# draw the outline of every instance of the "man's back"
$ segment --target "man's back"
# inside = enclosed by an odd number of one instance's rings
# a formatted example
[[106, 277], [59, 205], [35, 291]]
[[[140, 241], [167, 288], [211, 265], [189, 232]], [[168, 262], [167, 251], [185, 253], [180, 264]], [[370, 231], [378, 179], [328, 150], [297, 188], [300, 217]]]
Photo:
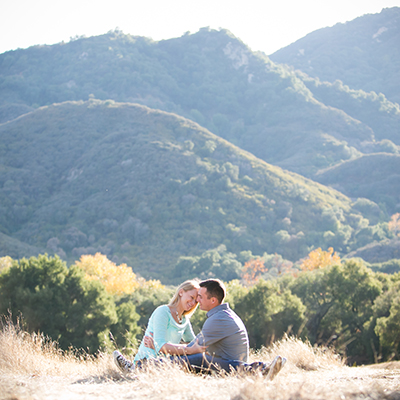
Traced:
[[198, 336], [199, 343], [207, 346], [207, 352], [211, 355], [227, 360], [247, 362], [249, 353], [249, 344], [247, 331], [242, 321], [236, 313], [230, 309], [229, 304], [225, 303], [214, 308], [207, 313], [207, 319], [204, 324], [202, 330]]

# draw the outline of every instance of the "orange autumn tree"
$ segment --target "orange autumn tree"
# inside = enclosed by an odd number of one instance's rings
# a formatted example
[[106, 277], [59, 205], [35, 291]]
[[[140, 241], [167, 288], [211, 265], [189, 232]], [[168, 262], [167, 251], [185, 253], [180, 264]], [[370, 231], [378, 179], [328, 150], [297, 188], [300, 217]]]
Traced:
[[244, 265], [242, 272], [242, 278], [245, 283], [249, 285], [255, 284], [259, 279], [261, 275], [262, 274], [268, 271], [264, 264], [264, 260], [259, 258], [257, 259], [252, 259], [246, 262]]
[[317, 269], [321, 269], [331, 265], [338, 264], [340, 263], [340, 257], [334, 251], [331, 246], [328, 251], [324, 251], [320, 248], [314, 250], [310, 252], [307, 258], [305, 258], [299, 268], [303, 271], [309, 271]]
[[76, 261], [76, 265], [85, 271], [87, 280], [98, 280], [103, 283], [107, 292], [113, 295], [120, 295], [133, 293], [140, 285], [135, 273], [133, 273], [132, 269], [125, 264], [117, 265], [111, 261], [104, 255], [100, 253], [96, 253], [95, 255], [82, 255], [80, 261]]

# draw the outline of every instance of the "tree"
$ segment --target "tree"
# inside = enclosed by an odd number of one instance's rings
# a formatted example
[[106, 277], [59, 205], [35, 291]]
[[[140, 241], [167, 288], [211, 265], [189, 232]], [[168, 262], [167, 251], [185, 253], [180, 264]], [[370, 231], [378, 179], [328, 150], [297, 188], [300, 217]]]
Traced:
[[11, 312], [14, 321], [21, 314], [27, 328], [31, 332], [39, 331], [59, 342], [61, 348], [66, 349], [71, 346], [85, 349], [91, 352], [96, 352], [103, 343], [108, 334], [110, 326], [118, 322], [115, 305], [112, 298], [105, 290], [101, 283], [85, 279], [84, 272], [79, 268], [75, 266], [68, 269], [63, 261], [57, 256], [53, 258], [46, 255], [40, 255], [36, 258], [23, 259], [14, 262], [10, 268], [0, 275], [0, 314]]
[[373, 361], [373, 352], [371, 348], [371, 338], [365, 324], [373, 315], [372, 307], [375, 300], [382, 291], [382, 284], [374, 273], [364, 265], [352, 259], [342, 264], [329, 266], [323, 269], [317, 269], [313, 271], [302, 272], [288, 287], [301, 299], [307, 310], [306, 314], [307, 320], [306, 328], [308, 333], [308, 337], [312, 343], [320, 342], [327, 343], [333, 335], [338, 339], [337, 346], [343, 345], [349, 356], [357, 354], [368, 354], [369, 358]]
[[7, 256], [3, 257], [0, 257], [0, 274], [12, 266], [13, 259], [11, 257]]
[[236, 304], [235, 310], [243, 320], [249, 332], [250, 346], [258, 348], [269, 345], [272, 341], [282, 338], [284, 334], [290, 331], [298, 332], [303, 323], [305, 310], [306, 310], [300, 299], [288, 289], [280, 287], [278, 280], [268, 281], [261, 279], [252, 287], [251, 287], [241, 302]]
[[334, 251], [331, 246], [327, 251], [323, 251], [321, 248], [311, 251], [306, 259], [304, 259], [300, 267], [304, 271], [311, 271], [315, 269], [319, 269], [324, 268], [328, 266], [340, 263], [340, 258]]
[[80, 261], [76, 261], [75, 265], [85, 271], [86, 279], [91, 280], [98, 280], [104, 285], [107, 292], [113, 295], [119, 295], [132, 293], [132, 292], [139, 287], [139, 283], [131, 268], [124, 264], [118, 266], [104, 255], [100, 253], [96, 253], [95, 256], [89, 255], [85, 255], [81, 256]]
[[374, 310], [377, 317], [374, 331], [379, 338], [380, 344], [382, 347], [383, 355], [385, 359], [392, 359], [394, 358], [399, 359], [400, 351], [400, 292], [399, 294], [400, 286], [400, 282], [396, 282], [389, 290], [381, 295], [374, 306]]
[[118, 322], [110, 327], [110, 332], [111, 332], [116, 345], [119, 347], [125, 347], [129, 346], [135, 349], [137, 348], [137, 337], [141, 334], [141, 330], [138, 324], [140, 317], [136, 310], [135, 305], [131, 302], [122, 302], [124, 301], [118, 303], [116, 310], [118, 318]]
[[264, 264], [264, 260], [259, 258], [257, 259], [252, 259], [246, 262], [242, 270], [242, 278], [244, 282], [248, 285], [252, 285], [256, 283], [260, 278], [260, 276], [268, 270], [265, 266]]
[[242, 265], [237, 259], [236, 254], [227, 251], [226, 245], [220, 245], [217, 247], [203, 252], [200, 256], [186, 257], [179, 257], [173, 273], [174, 277], [178, 277], [182, 280], [189, 279], [196, 277], [203, 279], [214, 277], [227, 281], [238, 279]]

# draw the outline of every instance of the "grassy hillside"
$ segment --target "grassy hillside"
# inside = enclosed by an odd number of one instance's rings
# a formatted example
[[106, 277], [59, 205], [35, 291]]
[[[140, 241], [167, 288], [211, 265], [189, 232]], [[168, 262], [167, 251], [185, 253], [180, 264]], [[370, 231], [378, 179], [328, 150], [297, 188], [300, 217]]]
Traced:
[[334, 83], [322, 82], [318, 79], [311, 78], [299, 71], [298, 74], [309, 90], [311, 90], [316, 99], [327, 105], [344, 111], [354, 119], [361, 121], [370, 127], [374, 133], [374, 141], [362, 143], [357, 148], [364, 153], [385, 152], [398, 154], [400, 151], [400, 108], [399, 104], [388, 101], [382, 93], [378, 95], [373, 92], [368, 93], [362, 90], [357, 90], [351, 89], [340, 81], [335, 81]]
[[288, 64], [312, 76], [317, 77], [324, 81], [332, 82], [339, 80], [354, 89], [362, 89], [367, 92], [383, 93], [391, 101], [400, 103], [400, 54], [399, 50], [400, 34], [400, 7], [384, 8], [380, 14], [368, 14], [349, 22], [337, 24], [333, 27], [321, 29], [311, 33], [292, 44], [274, 53], [270, 57], [274, 62]]
[[[26, 243], [21, 242], [17, 239], [11, 237], [0, 232], [0, 254], [3, 256], [7, 255], [8, 256], [15, 259], [21, 256], [27, 257], [36, 256], [40, 253], [45, 253], [45, 247], [37, 247], [31, 246]], [[5, 208], [2, 208], [2, 211], [5, 211]]]
[[[398, 136], [397, 128], [387, 129], [386, 135], [377, 135], [368, 121], [386, 119], [386, 114], [380, 107], [384, 99], [373, 102], [368, 99], [362, 105], [370, 120], [364, 120], [358, 115], [353, 117], [350, 109], [344, 110], [318, 99], [301, 78], [287, 67], [275, 64], [263, 54], [253, 52], [229, 32], [201, 29], [198, 33], [174, 39], [157, 42], [144, 38], [129, 36], [117, 31], [104, 35], [51, 46], [39, 46], [0, 54], [0, 104], [23, 104], [35, 107], [70, 100], [86, 100], [90, 97], [126, 102], [134, 102], [181, 115], [197, 122], [211, 131], [268, 162], [310, 177], [318, 170], [358, 156], [364, 151], [360, 143], [374, 143], [375, 136], [383, 139]], [[400, 122], [400, 113], [395, 118]]]
[[370, 199], [376, 203], [387, 204], [388, 210], [392, 214], [400, 208], [400, 197], [398, 191], [400, 184], [400, 155], [380, 153], [376, 154], [365, 155], [357, 159], [345, 162], [337, 166], [327, 169], [316, 176], [316, 180], [326, 185], [331, 185], [343, 193], [352, 198], [365, 198]]
[[184, 118], [138, 105], [92, 100], [87, 102], [70, 102], [44, 107], [0, 126], [1, 146], [0, 203], [2, 207], [0, 226], [3, 233], [22, 242], [55, 252], [70, 260], [78, 258], [82, 254], [101, 252], [116, 261], [125, 261], [143, 275], [167, 279], [178, 257], [182, 255], [195, 255], [223, 244], [234, 254], [249, 250], [255, 254], [278, 253], [293, 261], [305, 256], [312, 247], [334, 246], [335, 250], [345, 253], [357, 247], [357, 233], [369, 223], [345, 195], [264, 162]]

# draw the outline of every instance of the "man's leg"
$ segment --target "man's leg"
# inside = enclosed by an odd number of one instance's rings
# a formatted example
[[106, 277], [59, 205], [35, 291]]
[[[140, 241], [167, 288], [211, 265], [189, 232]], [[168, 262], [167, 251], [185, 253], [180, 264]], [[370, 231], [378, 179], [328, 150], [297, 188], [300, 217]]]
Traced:
[[286, 358], [281, 356], [277, 356], [270, 364], [268, 364], [261, 362], [255, 362], [249, 365], [246, 365], [245, 370], [252, 372], [259, 372], [270, 380], [273, 380], [283, 367], [287, 360]]
[[273, 380], [283, 367], [287, 360], [286, 358], [281, 356], [277, 356], [272, 362], [268, 364], [263, 362], [254, 362], [250, 364], [246, 363], [242, 363], [237, 370], [245, 373], [249, 373], [254, 374], [260, 373], [265, 376], [270, 380]]
[[173, 362], [185, 366], [189, 370], [196, 372], [201, 372], [222, 371], [231, 372], [234, 370], [240, 370], [244, 364], [244, 363], [240, 361], [226, 360], [206, 354], [200, 354], [202, 353], [185, 356], [175, 356], [169, 357]]

